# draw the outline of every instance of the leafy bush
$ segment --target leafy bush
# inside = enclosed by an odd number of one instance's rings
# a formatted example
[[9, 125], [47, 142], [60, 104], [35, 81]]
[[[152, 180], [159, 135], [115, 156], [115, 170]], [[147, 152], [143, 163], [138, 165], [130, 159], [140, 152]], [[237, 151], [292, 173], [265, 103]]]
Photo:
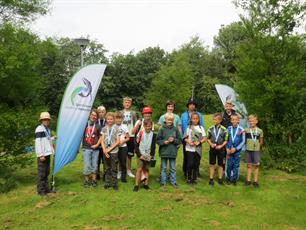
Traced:
[[1, 111], [2, 111], [0, 119], [0, 187], [0, 192], [5, 192], [15, 187], [15, 182], [12, 177], [12, 173], [20, 167], [24, 167], [30, 164], [33, 157], [25, 151], [25, 147], [34, 145], [34, 134], [35, 128], [38, 123], [39, 112], [43, 110], [42, 108], [14, 109], [10, 109], [1, 107]]

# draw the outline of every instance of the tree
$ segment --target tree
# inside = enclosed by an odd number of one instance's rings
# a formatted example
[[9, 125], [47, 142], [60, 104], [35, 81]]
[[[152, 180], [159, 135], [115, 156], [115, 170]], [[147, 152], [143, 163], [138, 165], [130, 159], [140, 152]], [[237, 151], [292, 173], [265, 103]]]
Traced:
[[6, 0], [4, 1], [0, 1], [0, 23], [11, 22], [16, 22], [14, 23], [23, 22], [28, 22], [33, 20], [39, 15], [44, 15], [48, 12], [48, 8], [50, 3], [50, 0], [17, 0], [19, 1], [13, 0]]
[[266, 134], [265, 137], [269, 147], [267, 151], [280, 168], [290, 171], [299, 167], [306, 165], [305, 157], [306, 153], [301, 143], [305, 143], [306, 123], [305, 117], [306, 95], [305, 54], [305, 45], [303, 35], [294, 34], [294, 30], [303, 20], [303, 5], [296, 1], [282, 1], [278, 0], [272, 1], [266, 0], [260, 1], [256, 0], [252, 0], [242, 5], [237, 5], [246, 10], [246, 16], [241, 16], [242, 22], [247, 34], [247, 40], [237, 48], [237, 59], [235, 63], [237, 70], [237, 79], [236, 88], [247, 107], [250, 113], [257, 113]]
[[190, 97], [190, 93], [192, 88], [192, 84], [194, 79], [194, 75], [192, 71], [192, 66], [188, 63], [188, 59], [186, 55], [181, 54], [175, 56], [174, 60], [168, 65], [162, 65], [160, 69], [156, 74], [153, 79], [152, 83], [149, 89], [145, 95], [145, 104], [152, 106], [153, 110], [153, 119], [156, 119], [165, 112], [165, 104], [167, 100], [174, 100], [176, 103], [176, 111], [184, 111], [186, 108], [186, 102]]
[[40, 41], [38, 37], [30, 32], [28, 30], [16, 27], [10, 24], [5, 24], [0, 27], [0, 37], [2, 38], [0, 41], [0, 81], [1, 87], [0, 96], [1, 104], [4, 104], [10, 107], [24, 106], [36, 103], [39, 99], [42, 86], [42, 79], [38, 70], [41, 68], [40, 45]]
[[129, 96], [133, 98], [133, 104], [138, 110], [143, 106], [144, 94], [149, 88], [154, 75], [160, 68], [161, 65], [167, 61], [167, 56], [166, 52], [158, 47], [150, 47], [141, 51], [136, 54], [130, 53], [126, 55], [118, 54], [114, 54], [111, 58], [109, 65], [106, 70], [100, 89], [98, 92], [97, 100], [109, 109], [119, 109], [122, 105], [122, 98], [125, 96]]
[[242, 24], [242, 22], [238, 21], [240, 22], [234, 22], [229, 25], [225, 26], [221, 26], [219, 30], [218, 35], [214, 37], [214, 41], [215, 49], [217, 49], [220, 51], [219, 53], [226, 63], [226, 71], [229, 73], [235, 73], [236, 71], [234, 64], [234, 62], [237, 56], [236, 54], [236, 50], [237, 46], [243, 42], [246, 38], [246, 32]]

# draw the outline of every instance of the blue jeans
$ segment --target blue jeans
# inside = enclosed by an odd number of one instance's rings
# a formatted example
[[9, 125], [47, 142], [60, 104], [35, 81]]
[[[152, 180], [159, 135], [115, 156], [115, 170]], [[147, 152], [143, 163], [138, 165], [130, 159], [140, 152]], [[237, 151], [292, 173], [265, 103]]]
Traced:
[[160, 174], [161, 178], [160, 181], [161, 185], [165, 185], [166, 183], [166, 177], [167, 179], [166, 173], [167, 165], [167, 161], [169, 161], [170, 169], [170, 182], [172, 185], [176, 184], [176, 159], [174, 158], [161, 158], [161, 165]]
[[98, 159], [99, 154], [99, 150], [88, 149], [84, 149], [84, 147], [82, 153], [83, 158], [84, 166], [83, 174], [87, 176], [88, 175], [92, 174], [96, 174], [97, 173]]

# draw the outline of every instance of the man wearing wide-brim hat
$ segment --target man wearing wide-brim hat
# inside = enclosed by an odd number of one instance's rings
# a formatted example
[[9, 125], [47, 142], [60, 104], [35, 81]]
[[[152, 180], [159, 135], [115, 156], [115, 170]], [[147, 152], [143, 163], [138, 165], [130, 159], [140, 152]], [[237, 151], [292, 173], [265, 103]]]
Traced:
[[51, 117], [49, 113], [47, 112], [42, 112], [40, 115], [39, 122], [40, 120], [41, 124], [37, 126], [36, 130], [35, 131], [35, 150], [37, 157], [37, 166], [38, 170], [37, 179], [37, 193], [42, 196], [43, 196], [50, 192], [50, 190], [48, 186], [48, 178], [50, 171], [50, 156], [54, 153], [54, 149], [52, 144], [52, 140], [56, 137], [51, 137], [51, 132], [49, 128]]
[[[186, 105], [187, 109], [188, 110], [183, 113], [182, 112], [181, 119], [182, 137], [184, 137], [185, 133], [190, 122], [190, 118], [192, 113], [196, 112], [198, 113], [200, 120], [200, 125], [204, 127], [205, 127], [204, 124], [202, 116], [203, 115], [199, 112], [197, 112], [197, 104], [198, 105], [195, 99], [191, 98], [190, 98], [187, 103]], [[186, 155], [185, 146], [185, 142], [183, 142], [183, 152], [184, 156], [183, 161], [183, 169], [184, 175], [186, 178]]]

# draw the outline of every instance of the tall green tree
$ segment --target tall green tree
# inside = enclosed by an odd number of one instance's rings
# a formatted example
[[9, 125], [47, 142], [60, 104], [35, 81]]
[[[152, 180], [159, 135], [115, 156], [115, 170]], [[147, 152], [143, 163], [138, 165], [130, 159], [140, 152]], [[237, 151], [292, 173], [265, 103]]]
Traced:
[[265, 0], [261, 1], [255, 0], [250, 0], [242, 5], [237, 4], [245, 10], [246, 15], [241, 17], [247, 36], [247, 40], [237, 48], [237, 59], [235, 63], [237, 70], [237, 80], [236, 87], [241, 97], [244, 101], [250, 113], [258, 113], [260, 124], [264, 129], [270, 157], [276, 162], [278, 167], [289, 171], [306, 165], [305, 157], [306, 153], [302, 143], [305, 143], [306, 123], [305, 115], [306, 97], [305, 50], [305, 44], [304, 35], [299, 35], [295, 33], [295, 29], [303, 22], [304, 18], [303, 10], [306, 7], [298, 1], [285, 1], [277, 0], [273, 1]]
[[153, 79], [152, 83], [145, 95], [145, 104], [152, 106], [153, 110], [153, 119], [157, 120], [156, 119], [165, 112], [165, 104], [167, 100], [174, 100], [176, 103], [176, 111], [181, 112], [185, 110], [186, 101], [190, 98], [190, 94], [192, 86], [194, 79], [194, 75], [192, 70], [192, 66], [188, 63], [188, 59], [185, 54], [181, 54], [175, 56], [174, 60], [168, 65], [162, 65], [160, 69], [156, 74]]
[[97, 100], [109, 109], [120, 109], [122, 106], [122, 98], [125, 96], [129, 96], [133, 98], [133, 105], [139, 110], [143, 106], [144, 96], [145, 92], [149, 89], [154, 75], [160, 68], [163, 63], [167, 62], [167, 56], [166, 52], [158, 47], [150, 47], [135, 54], [131, 53], [126, 55], [118, 54], [113, 55], [106, 70], [105, 75], [102, 81], [102, 84], [98, 92]]

